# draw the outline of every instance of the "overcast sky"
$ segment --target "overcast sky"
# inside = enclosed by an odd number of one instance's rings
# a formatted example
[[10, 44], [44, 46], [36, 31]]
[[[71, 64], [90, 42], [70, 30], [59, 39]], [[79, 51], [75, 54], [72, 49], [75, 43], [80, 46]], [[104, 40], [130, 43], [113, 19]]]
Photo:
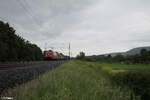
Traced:
[[86, 55], [100, 54], [114, 52], [120, 52], [128, 50], [135, 47], [144, 46], [150, 46], [150, 0], [0, 0], [0, 19], [6, 22], [9, 22], [11, 26], [13, 26], [18, 34], [24, 38], [38, 45], [43, 50], [45, 48], [49, 49], [54, 46], [54, 50], [61, 51], [67, 55], [67, 48], [69, 43], [71, 43], [71, 49], [73, 57], [81, 51], [85, 51]]

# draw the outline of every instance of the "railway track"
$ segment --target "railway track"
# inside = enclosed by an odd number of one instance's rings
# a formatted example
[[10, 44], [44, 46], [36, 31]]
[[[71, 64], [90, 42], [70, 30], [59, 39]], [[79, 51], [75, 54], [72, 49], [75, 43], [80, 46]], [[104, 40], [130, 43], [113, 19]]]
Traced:
[[25, 83], [31, 80], [35, 79], [40, 75], [46, 72], [54, 69], [58, 67], [62, 64], [68, 62], [66, 61], [42, 61], [38, 62], [22, 63], [15, 64], [17, 63], [11, 64], [12, 63], [8, 64], [0, 64], [0, 97], [3, 91]]
[[7, 70], [15, 68], [21, 68], [28, 67], [32, 65], [46, 64], [51, 63], [58, 62], [60, 61], [36, 61], [34, 62], [23, 62], [19, 63], [21, 62], [17, 63], [18, 62], [12, 63], [0, 63], [0, 71], [5, 70]]

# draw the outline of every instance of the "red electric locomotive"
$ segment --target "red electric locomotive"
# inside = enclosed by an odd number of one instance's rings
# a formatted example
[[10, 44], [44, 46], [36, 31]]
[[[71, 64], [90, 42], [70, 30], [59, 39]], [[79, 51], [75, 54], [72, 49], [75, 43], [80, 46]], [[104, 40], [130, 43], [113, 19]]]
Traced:
[[51, 50], [47, 50], [49, 51], [45, 51], [44, 54], [45, 59], [48, 60], [57, 59], [57, 53]]
[[44, 56], [45, 60], [61, 60], [65, 59], [65, 56], [61, 53], [56, 52], [52, 50], [46, 50], [48, 51], [44, 51]]

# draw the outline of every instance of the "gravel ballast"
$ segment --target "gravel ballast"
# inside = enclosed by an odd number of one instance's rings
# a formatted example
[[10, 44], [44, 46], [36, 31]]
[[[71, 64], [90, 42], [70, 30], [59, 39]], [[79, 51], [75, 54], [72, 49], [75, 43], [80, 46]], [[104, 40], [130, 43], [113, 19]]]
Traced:
[[31, 65], [27, 67], [19, 68], [20, 67], [16, 68], [7, 70], [1, 70], [0, 73], [0, 94], [5, 90], [9, 88], [12, 88], [18, 85], [20, 85], [24, 83], [34, 79], [38, 77], [39, 75], [44, 73], [50, 70], [54, 69], [60, 65], [66, 62], [67, 61], [49, 61], [51, 62], [40, 63], [42, 64]]

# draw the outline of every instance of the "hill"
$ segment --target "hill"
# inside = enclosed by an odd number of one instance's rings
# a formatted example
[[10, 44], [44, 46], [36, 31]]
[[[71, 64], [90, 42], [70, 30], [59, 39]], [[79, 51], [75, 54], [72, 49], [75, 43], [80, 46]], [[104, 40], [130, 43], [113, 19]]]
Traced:
[[124, 53], [124, 55], [132, 55], [139, 54], [142, 49], [145, 49], [149, 51], [150, 50], [150, 46], [146, 46], [148, 47], [140, 47], [134, 48]]
[[110, 56], [122, 55], [127, 56], [128, 55], [132, 55], [139, 54], [142, 49], [150, 50], [150, 46], [146, 46], [144, 47], [140, 47], [134, 48], [125, 52], [117, 52], [105, 54], [101, 54], [105, 56], [112, 55]]

